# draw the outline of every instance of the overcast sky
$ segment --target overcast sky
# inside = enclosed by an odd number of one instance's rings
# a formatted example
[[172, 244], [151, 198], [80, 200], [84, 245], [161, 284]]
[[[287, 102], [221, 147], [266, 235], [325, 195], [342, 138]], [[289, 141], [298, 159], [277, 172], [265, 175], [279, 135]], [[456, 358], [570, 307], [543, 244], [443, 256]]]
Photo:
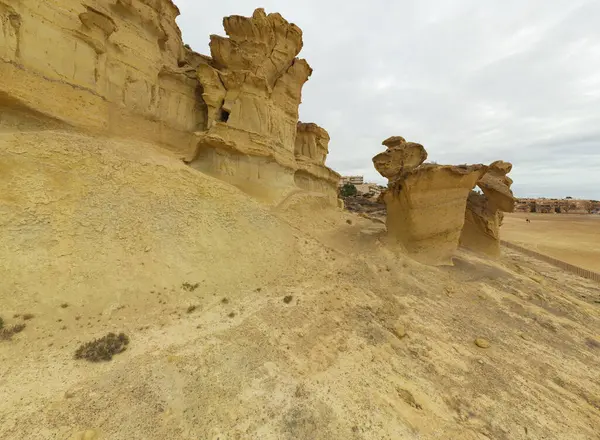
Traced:
[[277, 11], [304, 31], [304, 47], [299, 56], [307, 60], [315, 71], [304, 87], [300, 116], [301, 121], [318, 123], [331, 134], [330, 153], [326, 164], [343, 174], [363, 174], [368, 181], [386, 182], [372, 167], [371, 157], [383, 150], [382, 140], [395, 134], [424, 145], [431, 160], [440, 163], [487, 163], [499, 159], [513, 162], [514, 193], [519, 197], [534, 196], [600, 198], [600, 0], [375, 0], [356, 2], [325, 0], [221, 0], [208, 4], [195, 0], [174, 0], [182, 12], [178, 20], [184, 39], [195, 51], [209, 55], [209, 34], [223, 35], [222, 18], [229, 15], [250, 16], [256, 7], [264, 7], [267, 13]]

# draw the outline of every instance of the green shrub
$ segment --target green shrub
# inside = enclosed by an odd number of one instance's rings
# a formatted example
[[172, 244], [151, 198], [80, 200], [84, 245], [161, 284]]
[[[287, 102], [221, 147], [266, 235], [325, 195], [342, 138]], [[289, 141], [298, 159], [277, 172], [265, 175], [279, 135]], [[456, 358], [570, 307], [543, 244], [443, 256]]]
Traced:
[[345, 183], [340, 190], [340, 193], [342, 197], [349, 197], [356, 196], [357, 194], [357, 189], [354, 185], [350, 183]]

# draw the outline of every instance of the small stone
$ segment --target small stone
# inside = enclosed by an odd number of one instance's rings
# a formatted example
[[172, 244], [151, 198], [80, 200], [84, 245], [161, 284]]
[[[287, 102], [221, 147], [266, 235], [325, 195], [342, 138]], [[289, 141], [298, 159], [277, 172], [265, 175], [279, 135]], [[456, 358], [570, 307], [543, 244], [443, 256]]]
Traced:
[[481, 359], [480, 360], [479, 358], [478, 363], [482, 365], [484, 364], [484, 361]]
[[476, 338], [474, 342], [476, 346], [480, 347], [485, 349], [490, 347], [490, 342], [483, 338]]
[[71, 436], [69, 440], [96, 440], [98, 437], [98, 432], [95, 430], [84, 430], [86, 431], [81, 431], [76, 433]]
[[403, 324], [399, 323], [397, 323], [394, 327], [393, 329], [393, 333], [400, 339], [404, 338], [406, 335], [406, 330]]
[[97, 431], [93, 430], [87, 430], [83, 433], [82, 440], [95, 440], [98, 436]]

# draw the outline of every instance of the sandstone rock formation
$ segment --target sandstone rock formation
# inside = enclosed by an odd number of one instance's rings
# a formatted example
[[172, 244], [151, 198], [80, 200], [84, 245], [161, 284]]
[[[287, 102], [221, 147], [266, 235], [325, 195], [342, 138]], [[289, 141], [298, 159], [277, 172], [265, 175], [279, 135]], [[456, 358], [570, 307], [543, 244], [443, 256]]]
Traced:
[[196, 98], [197, 83], [194, 73], [178, 66], [184, 64], [185, 52], [175, 18], [180, 13], [171, 0], [144, 1], [140, 0], [82, 1], [40, 2], [36, 0], [0, 0], [0, 126], [67, 126], [110, 135], [133, 137], [161, 144], [181, 155], [187, 154], [194, 142], [193, 132], [205, 124], [206, 114], [202, 111], [203, 103]]
[[294, 179], [297, 186], [305, 190], [317, 192], [325, 194], [334, 204], [337, 198], [337, 187], [341, 176], [336, 172], [325, 166], [325, 162], [328, 152], [328, 146], [330, 138], [326, 130], [313, 123], [305, 123], [299, 122], [297, 125], [297, 132], [295, 144], [295, 158], [299, 169], [295, 172]]
[[489, 165], [488, 171], [480, 180], [477, 184], [496, 209], [505, 212], [513, 212], [516, 201], [510, 188], [513, 182], [507, 175], [512, 169], [512, 164], [501, 161], [496, 161]]
[[[324, 190], [335, 206], [332, 185], [337, 184], [338, 175], [324, 166], [323, 148], [318, 158], [296, 153], [297, 122], [302, 86], [312, 71], [306, 61], [296, 58], [302, 47], [302, 31], [276, 14], [267, 14], [258, 8], [251, 17], [230, 16], [223, 20], [228, 38], [211, 35], [211, 57], [201, 55], [184, 46], [175, 20], [179, 12], [171, 0], [64, 0], [52, 2], [0, 0], [0, 129], [29, 128], [65, 128], [118, 137], [128, 137], [151, 142], [169, 150], [198, 169], [235, 184], [244, 190], [267, 199], [276, 199], [297, 189]], [[326, 144], [327, 134], [321, 129], [319, 145]]]
[[383, 145], [388, 147], [386, 151], [377, 155], [373, 159], [374, 165], [378, 172], [383, 176], [390, 179], [402, 174], [402, 172], [411, 170], [422, 164], [427, 158], [427, 153], [422, 145], [415, 143], [405, 141], [405, 139], [399, 136], [393, 136], [383, 141]]
[[422, 164], [427, 156], [422, 145], [408, 142], [399, 136], [384, 141], [389, 147], [387, 151], [373, 158], [376, 169], [389, 180], [388, 188], [383, 197], [387, 210], [387, 228], [389, 238], [394, 242], [402, 245], [407, 252], [416, 259], [427, 264], [450, 264], [452, 255], [458, 247], [460, 235], [464, 224], [467, 196], [487, 170], [485, 165], [471, 165], [451, 166], [428, 164]]
[[500, 252], [500, 242], [499, 231], [503, 218], [503, 212], [514, 212], [516, 201], [510, 188], [512, 181], [506, 174], [512, 170], [512, 164], [501, 161], [497, 161], [490, 164], [488, 170], [477, 183], [484, 194], [473, 192], [469, 194], [464, 226], [460, 239], [460, 244], [470, 249], [485, 253], [491, 256], [497, 256]]
[[[329, 137], [326, 131], [315, 125], [298, 124], [298, 108], [301, 101], [301, 89], [313, 71], [305, 60], [296, 58], [302, 47], [302, 31], [295, 25], [289, 23], [278, 14], [266, 14], [263, 9], [257, 9], [251, 17], [231, 16], [222, 22], [229, 38], [212, 35], [210, 45], [212, 62], [199, 65], [197, 73], [203, 91], [202, 96], [207, 106], [207, 130], [198, 133], [198, 148], [192, 166], [229, 181], [263, 198], [277, 199], [294, 187], [296, 181], [304, 189], [325, 189], [335, 202], [334, 194], [339, 175], [324, 167]], [[296, 139], [299, 134], [300, 148]]]

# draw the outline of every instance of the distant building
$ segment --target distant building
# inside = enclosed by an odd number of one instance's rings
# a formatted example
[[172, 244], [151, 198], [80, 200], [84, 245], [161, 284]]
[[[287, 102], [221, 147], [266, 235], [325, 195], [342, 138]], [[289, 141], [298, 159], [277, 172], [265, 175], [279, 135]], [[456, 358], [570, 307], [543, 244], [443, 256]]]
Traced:
[[346, 184], [361, 185], [364, 183], [364, 176], [342, 176], [340, 181], [340, 185], [342, 186]]
[[515, 211], [520, 212], [556, 213], [565, 213], [580, 214], [587, 213], [594, 209], [596, 205], [589, 205], [595, 201], [591, 201], [575, 199], [568, 197], [564, 199], [532, 198], [522, 198], [517, 200]]

